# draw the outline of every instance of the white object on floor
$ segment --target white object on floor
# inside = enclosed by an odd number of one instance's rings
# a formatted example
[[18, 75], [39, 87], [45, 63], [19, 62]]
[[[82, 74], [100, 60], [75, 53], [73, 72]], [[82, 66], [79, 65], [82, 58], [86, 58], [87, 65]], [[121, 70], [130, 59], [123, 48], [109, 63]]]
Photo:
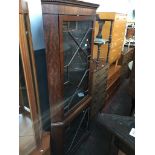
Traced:
[[129, 134], [130, 135], [134, 137], [135, 137], [135, 128], [132, 128]]

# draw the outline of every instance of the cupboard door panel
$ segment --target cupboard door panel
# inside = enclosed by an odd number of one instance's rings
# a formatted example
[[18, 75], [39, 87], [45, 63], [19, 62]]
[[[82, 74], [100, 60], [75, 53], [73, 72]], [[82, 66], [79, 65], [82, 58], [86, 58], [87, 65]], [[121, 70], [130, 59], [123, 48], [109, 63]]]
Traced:
[[91, 45], [93, 22], [93, 20], [87, 20], [87, 16], [82, 18], [86, 18], [86, 20], [78, 20], [79, 18], [67, 16], [62, 16], [61, 22], [62, 26], [60, 28], [60, 32], [62, 36], [61, 38], [63, 43], [60, 49], [61, 49], [61, 67], [63, 78], [62, 77], [63, 85], [63, 91], [64, 103], [63, 101], [64, 107], [64, 112], [65, 114], [71, 110], [74, 106], [78, 104], [88, 96], [89, 92], [89, 74], [91, 51]]

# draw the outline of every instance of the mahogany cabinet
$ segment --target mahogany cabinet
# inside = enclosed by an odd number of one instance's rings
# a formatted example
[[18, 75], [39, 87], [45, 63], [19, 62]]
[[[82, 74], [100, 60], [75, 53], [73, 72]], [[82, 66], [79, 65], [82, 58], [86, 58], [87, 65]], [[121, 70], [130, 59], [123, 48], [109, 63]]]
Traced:
[[89, 115], [91, 100], [91, 90], [92, 74], [91, 69], [92, 69], [90, 61], [92, 56], [93, 48], [94, 33], [94, 29], [96, 10], [99, 5], [79, 1], [49, 0], [42, 0], [43, 25], [46, 50], [47, 77], [48, 83], [49, 98], [51, 121], [52, 149], [54, 155], [70, 154], [79, 146], [80, 142], [85, 136], [88, 130], [89, 124]]

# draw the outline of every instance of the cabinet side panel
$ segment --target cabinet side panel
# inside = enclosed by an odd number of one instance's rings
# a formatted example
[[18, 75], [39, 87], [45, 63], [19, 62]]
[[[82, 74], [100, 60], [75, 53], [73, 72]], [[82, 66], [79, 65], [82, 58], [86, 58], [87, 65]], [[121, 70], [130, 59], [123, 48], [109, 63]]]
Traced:
[[59, 40], [58, 25], [59, 27], [58, 20], [58, 16], [56, 15], [43, 14], [44, 33], [45, 40], [46, 46], [46, 57], [47, 69], [48, 75], [47, 73], [48, 83], [49, 97], [49, 101], [51, 109], [51, 121], [52, 123], [62, 121], [63, 117], [63, 109], [62, 96], [61, 85], [60, 66], [60, 61], [59, 44]]

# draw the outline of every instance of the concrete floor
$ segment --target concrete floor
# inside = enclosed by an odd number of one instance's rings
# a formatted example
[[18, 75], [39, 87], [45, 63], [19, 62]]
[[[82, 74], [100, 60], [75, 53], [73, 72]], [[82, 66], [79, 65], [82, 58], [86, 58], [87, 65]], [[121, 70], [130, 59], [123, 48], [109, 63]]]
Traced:
[[22, 155], [26, 155], [30, 153], [28, 152], [31, 152], [35, 147], [34, 131], [32, 126], [32, 122], [30, 118], [21, 114], [19, 114], [19, 154]]

